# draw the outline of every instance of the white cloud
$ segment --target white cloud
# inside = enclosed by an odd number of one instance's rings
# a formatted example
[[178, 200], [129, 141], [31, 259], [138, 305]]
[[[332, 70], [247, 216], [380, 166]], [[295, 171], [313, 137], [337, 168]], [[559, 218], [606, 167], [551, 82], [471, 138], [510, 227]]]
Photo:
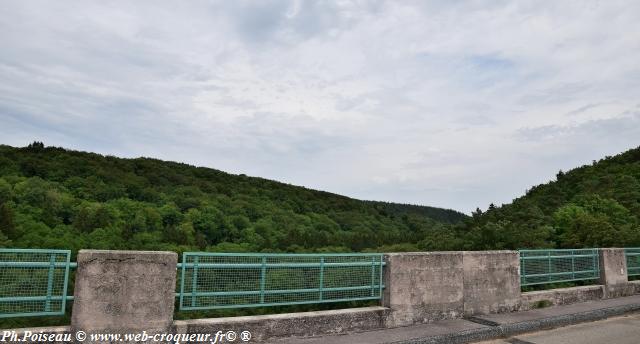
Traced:
[[41, 1], [7, 1], [0, 3], [0, 132], [4, 144], [23, 145], [36, 138], [50, 144], [127, 156], [145, 155], [209, 166], [236, 173], [245, 173], [363, 198], [436, 205], [465, 210], [508, 202], [531, 186], [551, 179], [559, 169], [566, 169], [637, 146], [640, 43], [640, 3], [632, 1], [570, 1], [541, 3], [536, 1], [430, 1], [426, 2], [362, 1], [236, 1], [117, 1], [113, 2]]

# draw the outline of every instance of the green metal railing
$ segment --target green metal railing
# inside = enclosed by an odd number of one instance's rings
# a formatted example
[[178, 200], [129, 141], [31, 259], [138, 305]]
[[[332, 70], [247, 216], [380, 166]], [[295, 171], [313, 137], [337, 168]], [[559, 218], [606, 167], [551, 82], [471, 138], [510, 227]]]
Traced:
[[384, 263], [382, 254], [262, 254], [204, 253], [187, 252], [183, 254], [183, 259], [180, 265], [179, 304], [181, 310], [194, 310], [289, 305], [381, 299], [383, 284], [382, 280]]
[[599, 278], [600, 274], [598, 249], [556, 249], [552, 250], [520, 250], [520, 266], [521, 286], [527, 286], [554, 283], [578, 281], [591, 280], [595, 280]]
[[65, 310], [70, 266], [70, 250], [11, 249], [0, 249], [0, 318], [31, 316], [64, 315]]
[[[382, 299], [384, 259], [382, 254], [283, 254], [243, 253], [210, 253], [186, 252], [177, 267], [179, 281], [176, 295], [180, 310], [195, 310], [309, 304], [366, 300], [378, 300]], [[66, 250], [23, 249], [0, 249], [0, 318], [30, 316], [64, 315], [66, 302], [74, 299], [68, 295], [70, 275], [77, 263], [70, 262], [71, 251]], [[570, 249], [566, 250], [520, 250], [520, 277], [522, 286], [527, 286], [566, 282], [596, 280], [600, 277], [599, 256], [598, 249]], [[629, 276], [640, 276], [640, 248], [626, 248], [625, 253]]]
[[640, 276], [640, 248], [625, 248], [625, 252], [627, 267], [627, 272], [628, 276]]

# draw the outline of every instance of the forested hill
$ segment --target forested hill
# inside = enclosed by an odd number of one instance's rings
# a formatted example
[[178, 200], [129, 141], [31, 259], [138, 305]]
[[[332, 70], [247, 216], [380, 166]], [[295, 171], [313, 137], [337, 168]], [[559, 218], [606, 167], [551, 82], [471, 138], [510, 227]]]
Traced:
[[457, 228], [457, 238], [464, 238], [460, 245], [472, 249], [499, 248], [528, 248], [551, 247], [567, 248], [588, 247], [619, 247], [640, 246], [640, 147], [612, 157], [607, 157], [591, 164], [565, 172], [559, 171], [555, 181], [534, 187], [510, 204], [499, 207], [491, 206], [484, 214], [478, 209], [466, 223]]
[[171, 250], [258, 251], [291, 252], [314, 251], [358, 251], [383, 247], [402, 247], [403, 243], [418, 243], [434, 233], [449, 231], [452, 223], [459, 222], [467, 217], [456, 211], [427, 207], [355, 200], [347, 197], [244, 175], [233, 175], [213, 169], [145, 158], [127, 159], [51, 147], [36, 142], [22, 149], [0, 145], [0, 246], [32, 248], [67, 248], [75, 250], [82, 248]]

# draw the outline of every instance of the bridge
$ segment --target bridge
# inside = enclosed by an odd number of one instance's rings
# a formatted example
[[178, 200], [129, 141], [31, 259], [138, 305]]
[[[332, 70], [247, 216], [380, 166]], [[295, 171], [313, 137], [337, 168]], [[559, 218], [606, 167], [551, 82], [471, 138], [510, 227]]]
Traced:
[[[114, 341], [137, 343], [157, 334], [152, 342], [174, 342], [176, 337], [185, 342], [211, 343], [214, 335], [218, 342], [338, 343], [435, 342], [469, 342], [515, 335], [533, 331], [625, 314], [640, 309], [640, 281], [629, 280], [640, 274], [640, 249], [602, 248], [601, 249], [426, 252], [375, 254], [244, 254], [185, 252], [179, 263], [175, 252], [81, 250], [73, 263], [70, 251], [0, 249], [0, 318], [58, 316], [71, 312], [71, 325], [47, 328], [2, 330], [0, 341], [21, 338], [26, 332], [58, 335], [59, 342], [78, 341], [77, 334], [130, 335]], [[208, 310], [332, 303], [340, 306], [346, 302], [373, 302], [378, 304], [363, 307], [283, 314], [184, 320], [174, 320], [175, 311], [194, 312]], [[583, 286], [549, 289], [577, 282]], [[79, 340], [86, 343], [101, 341], [96, 337]], [[35, 337], [21, 342], [28, 343], [42, 342]], [[130, 337], [143, 332], [147, 337]], [[206, 340], [197, 336], [210, 334]]]

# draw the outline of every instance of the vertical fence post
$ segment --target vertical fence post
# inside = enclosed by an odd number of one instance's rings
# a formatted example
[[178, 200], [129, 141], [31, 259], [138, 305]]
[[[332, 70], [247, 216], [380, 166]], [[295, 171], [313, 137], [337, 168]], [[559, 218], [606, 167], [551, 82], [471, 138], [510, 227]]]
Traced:
[[547, 277], [547, 281], [550, 282], [551, 280], [551, 275], [552, 271], [551, 266], [552, 266], [551, 261], [551, 251], [547, 251], [548, 261], [548, 268], [547, 273], [548, 273]]
[[323, 299], [324, 276], [324, 257], [321, 257], [320, 260], [320, 267], [319, 286], [319, 300], [322, 301]]
[[266, 256], [263, 256], [262, 259], [261, 271], [260, 288], [260, 303], [264, 303], [265, 295], [266, 274]]
[[[55, 270], [56, 257], [56, 253], [51, 253], [50, 256], [48, 273], [47, 292], [45, 306], [45, 312], [50, 312], [51, 304], [51, 299], [53, 290], [53, 282]], [[64, 298], [67, 295], [63, 295]]]
[[520, 263], [518, 272], [520, 277], [521, 286], [526, 283], [526, 271], [525, 264], [526, 260], [524, 259], [523, 258], [523, 253], [521, 250], [519, 253], [519, 263]]
[[374, 296], [375, 286], [375, 258], [373, 257], [371, 257], [371, 296]]
[[576, 278], [575, 273], [576, 269], [575, 264], [575, 251], [571, 251], [572, 271], [571, 269], [572, 275], [572, 279], [575, 280]]
[[196, 302], [197, 282], [198, 272], [199, 256], [195, 256], [193, 266], [192, 281], [191, 300], [191, 307], [195, 307], [196, 306]]
[[183, 255], [181, 269], [180, 282], [180, 286], [179, 305], [181, 310], [184, 305], [184, 287], [186, 283], [185, 282], [185, 273], [188, 260], [188, 256], [186, 252], [183, 252]]
[[61, 313], [64, 314], [66, 310], [67, 298], [68, 283], [70, 270], [70, 256], [71, 256], [70, 252], [66, 254], [65, 265], [63, 288], [61, 295], [64, 297], [62, 297], [61, 308]]
[[383, 281], [383, 256], [382, 253], [379, 257], [379, 278], [378, 282], [379, 286], [379, 291], [378, 298], [379, 296], [382, 300]]

